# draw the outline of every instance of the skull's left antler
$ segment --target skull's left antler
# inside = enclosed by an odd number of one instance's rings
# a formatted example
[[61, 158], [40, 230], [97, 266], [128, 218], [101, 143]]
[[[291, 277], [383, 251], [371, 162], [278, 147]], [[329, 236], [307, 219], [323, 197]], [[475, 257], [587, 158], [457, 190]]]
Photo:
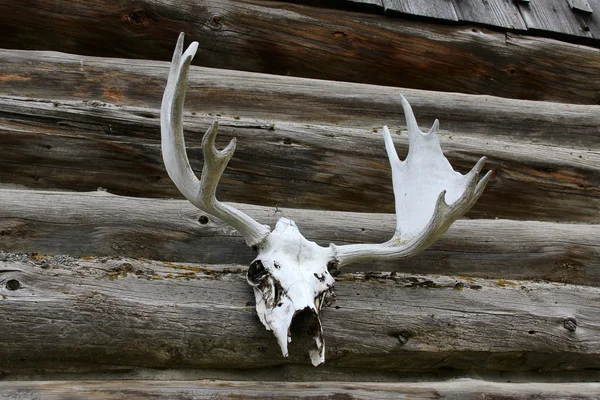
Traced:
[[396, 230], [394, 236], [387, 242], [380, 244], [361, 244], [337, 246], [331, 245], [334, 252], [334, 260], [339, 267], [355, 262], [378, 259], [399, 259], [413, 256], [430, 246], [447, 230], [454, 221], [466, 213], [474, 204], [481, 195], [491, 176], [491, 170], [479, 181], [479, 174], [487, 159], [483, 156], [468, 174], [463, 175], [455, 171], [442, 152], [437, 135], [439, 122], [437, 119], [428, 133], [420, 132], [411, 107], [406, 99], [400, 95], [406, 119], [409, 143], [409, 151], [406, 159], [402, 161], [398, 158], [390, 133], [386, 125], [383, 129], [386, 149], [391, 166], [396, 209]]

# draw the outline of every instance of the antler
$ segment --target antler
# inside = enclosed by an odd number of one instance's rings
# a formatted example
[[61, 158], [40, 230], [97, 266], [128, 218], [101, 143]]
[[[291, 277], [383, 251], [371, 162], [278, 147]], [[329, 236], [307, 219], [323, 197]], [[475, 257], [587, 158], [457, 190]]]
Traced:
[[194, 205], [200, 209], [222, 220], [232, 226], [240, 232], [249, 246], [257, 245], [271, 232], [268, 226], [260, 224], [244, 213], [226, 204], [220, 203], [215, 196], [215, 191], [222, 174], [234, 152], [236, 142], [235, 137], [224, 150], [220, 151], [215, 148], [215, 139], [219, 124], [215, 121], [206, 132], [202, 141], [202, 148], [204, 156], [204, 164], [200, 181], [196, 176], [191, 168], [186, 152], [183, 131], [183, 106], [189, 67], [192, 59], [196, 53], [198, 46], [198, 42], [193, 42], [182, 56], [184, 34], [180, 33], [171, 64], [169, 76], [161, 107], [161, 135], [163, 159], [169, 176], [183, 195]]
[[439, 123], [437, 119], [428, 133], [423, 133], [419, 129], [411, 107], [406, 99], [401, 94], [401, 100], [406, 118], [409, 142], [409, 150], [407, 158], [400, 162], [387, 126], [383, 128], [386, 149], [391, 166], [396, 209], [396, 230], [394, 236], [387, 242], [380, 244], [361, 244], [337, 246], [331, 244], [338, 267], [355, 262], [377, 259], [399, 259], [412, 256], [427, 248], [447, 230], [453, 222], [468, 211], [481, 195], [491, 176], [491, 170], [478, 182], [479, 174], [485, 163], [487, 157], [482, 157], [468, 174], [463, 175], [455, 171], [442, 152], [437, 135]]
[[426, 135], [419, 130], [409, 103], [401, 95], [402, 105], [406, 116], [409, 140], [409, 151], [405, 162], [398, 159], [388, 127], [384, 127], [385, 145], [391, 165], [397, 217], [396, 231], [392, 239], [385, 243], [321, 247], [305, 239], [292, 221], [281, 218], [272, 233], [268, 226], [259, 224], [246, 214], [217, 200], [215, 196], [216, 186], [235, 150], [235, 138], [222, 152], [216, 149], [215, 142], [218, 126], [215, 121], [204, 135], [202, 142], [204, 165], [200, 181], [192, 170], [186, 153], [183, 132], [183, 106], [189, 67], [199, 45], [194, 41], [182, 55], [184, 35], [180, 34], [175, 50], [161, 108], [161, 132], [163, 159], [169, 175], [182, 194], [195, 206], [233, 226], [242, 234], [248, 245], [256, 246], [259, 254], [248, 270], [248, 282], [252, 285], [255, 295], [257, 312], [263, 325], [274, 332], [280, 344], [283, 354], [287, 356], [287, 344], [291, 339], [290, 326], [297, 315], [311, 314], [310, 332], [315, 344], [309, 351], [314, 366], [323, 363], [325, 355], [319, 312], [328, 298], [332, 297], [334, 280], [327, 270], [331, 262], [340, 266], [359, 261], [374, 259], [394, 259], [412, 256], [425, 249], [441, 236], [455, 220], [468, 211], [480, 196], [489, 180], [491, 172], [479, 180], [479, 174], [485, 162], [485, 157], [481, 158], [470, 172], [464, 176], [454, 170], [443, 154], [437, 136], [438, 120]]

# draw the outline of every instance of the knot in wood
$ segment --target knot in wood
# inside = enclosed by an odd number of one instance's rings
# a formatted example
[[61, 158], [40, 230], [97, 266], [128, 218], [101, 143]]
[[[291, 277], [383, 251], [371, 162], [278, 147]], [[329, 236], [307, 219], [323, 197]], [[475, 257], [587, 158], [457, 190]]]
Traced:
[[137, 25], [142, 25], [148, 19], [146, 14], [144, 10], [143, 9], [139, 9], [133, 11], [128, 14], [127, 19], [130, 22]]
[[398, 339], [401, 345], [405, 345], [408, 341], [410, 337], [411, 336], [409, 332], [405, 331], [403, 331], [398, 335]]
[[19, 281], [15, 279], [11, 279], [6, 282], [6, 289], [13, 291], [21, 288], [21, 285]]
[[563, 324], [564, 328], [568, 330], [568, 331], [575, 332], [577, 328], [577, 321], [576, 319], [572, 317], [569, 317], [564, 319]]

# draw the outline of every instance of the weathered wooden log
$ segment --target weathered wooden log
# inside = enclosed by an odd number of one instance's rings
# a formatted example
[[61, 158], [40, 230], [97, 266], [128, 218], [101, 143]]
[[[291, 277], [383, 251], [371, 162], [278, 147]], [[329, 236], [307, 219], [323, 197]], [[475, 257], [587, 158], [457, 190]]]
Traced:
[[496, 95], [506, 97], [588, 104], [598, 104], [600, 88], [599, 49], [569, 44], [550, 39], [526, 37], [472, 27], [443, 26], [376, 15], [341, 11], [279, 2], [198, 0], [184, 2], [169, 0], [151, 1], [128, 0], [117, 2], [102, 0], [55, 0], [45, 7], [32, 0], [13, 1], [2, 0], [0, 4], [0, 47], [49, 50], [106, 57], [144, 58], [169, 60], [179, 31], [185, 31], [191, 39], [199, 41], [203, 56], [196, 61], [204, 66], [326, 79], [409, 87], [431, 90]]
[[46, 400], [60, 400], [76, 398], [83, 398], [91, 400], [103, 400], [122, 399], [139, 400], [151, 398], [187, 399], [229, 399], [233, 400], [274, 398], [283, 400], [292, 399], [319, 400], [327, 398], [337, 398], [351, 400], [379, 400], [404, 398], [417, 399], [432, 399], [463, 400], [487, 398], [495, 399], [516, 400], [528, 398], [553, 399], [596, 399], [600, 389], [600, 383], [506, 383], [490, 382], [468, 379], [459, 379], [450, 381], [432, 382], [373, 383], [355, 382], [284, 382], [222, 381], [207, 380], [193, 381], [145, 381], [137, 380], [115, 381], [10, 381], [0, 382], [0, 399], [7, 400], [12, 399], [29, 400], [42, 398]]
[[[42, 192], [0, 189], [0, 250], [15, 252], [36, 252], [46, 254], [68, 254], [76, 256], [119, 256], [184, 262], [249, 264], [255, 255], [232, 228], [198, 210], [185, 200], [166, 200], [119, 197], [102, 192], [82, 193]], [[350, 266], [348, 271], [392, 271], [410, 273], [454, 275], [502, 279], [542, 279], [566, 283], [600, 286], [600, 225], [562, 224], [544, 222], [497, 220], [459, 220], [427, 251], [407, 260], [388, 262], [372, 262]], [[332, 242], [336, 244], [382, 242], [390, 238], [395, 228], [395, 216], [388, 214], [372, 214], [272, 208], [235, 204], [236, 208], [273, 227], [279, 217], [294, 219], [307, 238], [325, 246]]]
[[[200, 138], [214, 118], [221, 119], [220, 143], [224, 144], [235, 135], [240, 144], [219, 186], [222, 200], [272, 206], [366, 212], [395, 212], [389, 164], [385, 153], [382, 136], [373, 128], [307, 124], [236, 117], [222, 117], [190, 114], [186, 121], [188, 152], [195, 170], [202, 169], [202, 156], [199, 146]], [[0, 97], [0, 182], [36, 188], [53, 188], [86, 191], [104, 187], [112, 193], [145, 197], [179, 197], [179, 193], [165, 173], [161, 157], [158, 112], [154, 110], [115, 106], [94, 102], [54, 102], [20, 98]], [[444, 151], [454, 166], [464, 172], [469, 170], [482, 154], [489, 158], [487, 166], [497, 173], [468, 216], [476, 218], [502, 218], [600, 223], [600, 153], [594, 149], [566, 148], [522, 142], [502, 141], [488, 137], [471, 137], [443, 132], [440, 137]], [[394, 136], [400, 156], [405, 157], [407, 149], [407, 136]]]
[[[253, 368], [289, 364], [307, 364], [309, 360], [293, 327], [289, 358], [283, 359], [278, 345], [256, 316], [252, 291], [246, 280], [244, 267], [141, 261], [130, 259], [77, 259], [61, 256], [53, 257], [27, 256], [4, 253], [0, 265], [0, 302], [3, 316], [0, 321], [0, 372], [23, 375], [34, 371], [117, 371], [136, 367], [165, 368]], [[600, 368], [600, 311], [595, 304], [600, 293], [598, 288], [526, 281], [489, 280], [384, 273], [363, 275], [347, 274], [338, 276], [336, 284], [337, 302], [324, 310], [323, 325], [327, 345], [326, 368], [346, 368], [387, 371], [434, 371], [447, 369], [477, 371], [573, 371]]]
[[[430, 126], [435, 119], [440, 119], [442, 132], [479, 137], [496, 137], [502, 140], [526, 140], [532, 142], [590, 149], [600, 148], [600, 106], [590, 106], [513, 100], [496, 97], [464, 95], [339, 82], [286, 77], [193, 67], [190, 72], [186, 106], [189, 111], [247, 117], [278, 121], [344, 125], [371, 130], [385, 124], [389, 126], [404, 126], [398, 95], [401, 91], [409, 100], [421, 125]], [[68, 100], [101, 101], [114, 104], [159, 108], [168, 73], [168, 63], [137, 60], [107, 59], [49, 52], [0, 50], [0, 94], [48, 99], [55, 101]]]

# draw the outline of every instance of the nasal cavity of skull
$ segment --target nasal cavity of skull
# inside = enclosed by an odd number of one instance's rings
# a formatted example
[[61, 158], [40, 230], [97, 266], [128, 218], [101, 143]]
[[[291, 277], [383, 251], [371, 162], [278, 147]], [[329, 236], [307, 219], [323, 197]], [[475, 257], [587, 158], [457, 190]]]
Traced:
[[[315, 345], [314, 343], [314, 339], [320, 332], [320, 324], [316, 313], [308, 307], [296, 312], [293, 318], [289, 329], [289, 333], [291, 337], [291, 342], [300, 349], [305, 349]], [[297, 353], [302, 353], [305, 351], [298, 351]], [[290, 354], [294, 352], [291, 350]]]
[[273, 287], [274, 285], [274, 299], [273, 303], [277, 305], [277, 307], [279, 307], [283, 306], [283, 302], [281, 302], [281, 298], [283, 293], [283, 289], [279, 284], [279, 283], [275, 281]]
[[263, 264], [261, 260], [256, 260], [251, 263], [247, 273], [248, 281], [256, 285], [257, 285], [267, 276], [268, 272]]

